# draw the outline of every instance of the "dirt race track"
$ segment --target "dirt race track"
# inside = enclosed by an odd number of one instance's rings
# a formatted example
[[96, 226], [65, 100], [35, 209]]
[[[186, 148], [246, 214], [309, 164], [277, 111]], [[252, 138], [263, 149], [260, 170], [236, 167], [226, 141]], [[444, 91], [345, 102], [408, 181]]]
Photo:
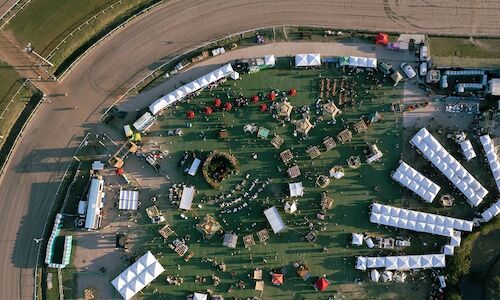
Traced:
[[[333, 28], [352, 28], [376, 30], [471, 35], [500, 35], [500, 8], [496, 1], [478, 1], [370, 0], [314, 1], [292, 0], [247, 0], [207, 0], [203, 1], [185, 0], [170, 0], [116, 33], [95, 49], [61, 83], [39, 83], [39, 87], [48, 94], [69, 92], [67, 97], [51, 97], [52, 103], [43, 104], [18, 144], [0, 184], [0, 287], [2, 299], [31, 299], [34, 293], [33, 272], [37, 259], [38, 245], [32, 239], [41, 235], [51, 203], [57, 190], [61, 177], [85, 131], [104, 132], [105, 128], [97, 122], [102, 112], [132, 85], [152, 69], [157, 61], [169, 59], [207, 41], [252, 28], [287, 24], [292, 25], [315, 25]], [[17, 48], [0, 35], [0, 58], [15, 66], [25, 66], [30, 60]], [[34, 71], [22, 67], [19, 71], [23, 76], [34, 76]]]

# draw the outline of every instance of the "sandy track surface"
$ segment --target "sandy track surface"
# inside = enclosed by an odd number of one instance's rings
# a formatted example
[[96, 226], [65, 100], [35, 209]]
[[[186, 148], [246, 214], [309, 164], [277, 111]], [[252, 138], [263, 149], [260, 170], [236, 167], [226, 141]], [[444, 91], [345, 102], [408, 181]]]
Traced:
[[[101, 132], [105, 130], [96, 121], [107, 106], [154, 67], [157, 62], [171, 58], [204, 42], [244, 30], [266, 26], [295, 25], [315, 25], [336, 28], [353, 28], [377, 30], [475, 35], [497, 35], [500, 31], [500, 9], [494, 1], [457, 1], [445, 0], [437, 2], [418, 0], [342, 0], [338, 1], [260, 0], [247, 1], [239, 0], [208, 0], [204, 1], [184, 0], [171, 0], [120, 30], [98, 47], [60, 83], [38, 84], [47, 94], [69, 92], [68, 97], [51, 97], [52, 104], [43, 104], [17, 146], [5, 174], [0, 180], [0, 289], [4, 299], [31, 299], [33, 294], [33, 274], [38, 246], [32, 239], [41, 235], [47, 214], [62, 175], [84, 132], [90, 130]], [[2, 43], [0, 47], [0, 57], [19, 69], [22, 75], [31, 76], [34, 71], [27, 67], [26, 59], [18, 48]], [[5, 7], [5, 1], [0, 6]]]

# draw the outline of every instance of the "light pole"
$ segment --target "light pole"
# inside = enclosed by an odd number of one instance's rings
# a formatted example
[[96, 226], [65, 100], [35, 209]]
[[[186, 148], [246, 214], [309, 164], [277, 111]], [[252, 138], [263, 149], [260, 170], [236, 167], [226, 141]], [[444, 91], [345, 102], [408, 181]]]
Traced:
[[34, 50], [31, 43], [28, 43], [27, 47], [24, 48], [24, 51], [28, 54], [33, 54], [52, 67], [54, 67], [54, 65], [49, 61], [40, 55], [35, 51]]

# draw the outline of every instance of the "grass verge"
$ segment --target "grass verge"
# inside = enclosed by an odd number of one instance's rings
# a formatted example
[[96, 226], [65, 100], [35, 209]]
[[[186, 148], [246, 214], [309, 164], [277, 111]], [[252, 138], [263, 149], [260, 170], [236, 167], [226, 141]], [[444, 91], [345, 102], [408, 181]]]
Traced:
[[21, 43], [26, 44], [31, 41], [36, 51], [45, 57], [63, 40], [74, 30], [80, 28], [69, 37], [53, 54], [50, 59], [55, 66], [55, 74], [62, 72], [61, 68], [66, 68], [81, 54], [100, 38], [122, 23], [136, 13], [161, 0], [76, 0], [72, 1], [56, 0], [35, 0], [15, 17], [9, 24], [7, 29], [12, 31]]

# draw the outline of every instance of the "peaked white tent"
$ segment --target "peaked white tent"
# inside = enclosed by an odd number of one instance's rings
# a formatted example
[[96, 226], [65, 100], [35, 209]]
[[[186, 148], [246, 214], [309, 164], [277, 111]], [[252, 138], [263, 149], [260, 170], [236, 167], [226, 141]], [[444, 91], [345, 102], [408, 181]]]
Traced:
[[411, 210], [394, 207], [377, 203], [373, 203], [371, 209], [370, 222], [377, 224], [411, 230], [419, 232], [423, 232], [438, 235], [452, 237], [457, 234], [456, 230], [463, 231], [472, 231], [473, 226], [473, 222], [460, 219]]
[[193, 296], [192, 300], [208, 300], [208, 295], [203, 293], [194, 293]]
[[435, 139], [425, 127], [424, 127], [414, 135], [410, 141], [411, 144], [418, 148], [424, 157], [428, 160], [446, 176], [466, 197], [472, 206], [478, 206], [489, 192], [455, 159], [436, 139]]
[[459, 143], [460, 146], [463, 154], [467, 161], [469, 161], [476, 157], [476, 154], [474, 150], [470, 141], [470, 140], [467, 139]]
[[278, 211], [275, 206], [272, 207], [265, 210], [264, 209], [264, 214], [272, 229], [274, 233], [278, 233], [283, 231], [286, 227]]
[[355, 245], [359, 246], [363, 244], [363, 235], [361, 234], [356, 233], [352, 233], [352, 239], [351, 243], [354, 245]]
[[484, 211], [481, 215], [482, 219], [483, 222], [487, 222], [489, 221], [500, 213], [500, 200], [497, 201], [497, 202]]
[[[407, 270], [416, 269], [439, 268], [443, 268], [446, 266], [444, 254], [430, 254], [426, 255], [395, 256], [379, 257], [356, 257], [356, 263], [355, 268], [361, 270], [380, 268], [384, 268], [387, 270]], [[375, 261], [378, 263], [369, 263]]]
[[119, 200], [119, 207], [117, 208], [124, 210], [137, 210], [138, 208], [138, 204], [139, 192], [137, 191], [120, 189]]
[[444, 255], [448, 255], [447, 256], [455, 254], [454, 253], [454, 246], [449, 245], [445, 245], [444, 247], [443, 245], [443, 251], [442, 251]]
[[422, 198], [425, 202], [430, 203], [434, 200], [438, 193], [441, 188], [436, 184], [403, 161], [396, 170], [391, 176], [393, 179], [405, 187], [411, 190]]
[[500, 192], [500, 162], [493, 141], [489, 135], [484, 135], [480, 137], [480, 141], [482, 145], [489, 165], [498, 189]]
[[317, 66], [321, 65], [321, 57], [319, 53], [311, 53], [307, 54], [297, 54], [295, 57], [295, 66], [298, 67], [302, 67]]
[[370, 273], [370, 277], [373, 282], [378, 282], [380, 278], [380, 272], [375, 269], [372, 269]]
[[176, 102], [182, 99], [190, 94], [208, 86], [208, 85], [225, 77], [231, 76], [234, 72], [234, 71], [230, 63], [223, 66], [183, 86], [164, 96], [158, 99], [152, 103], [149, 107], [150, 112], [154, 115], [158, 114], [160, 112], [164, 109], [172, 105]]
[[353, 56], [349, 56], [348, 59], [348, 66], [354, 67], [371, 68], [377, 68], [377, 59], [375, 58], [370, 58]]
[[274, 67], [276, 63], [276, 59], [274, 55], [268, 55], [264, 57], [265, 66], [266, 65], [270, 67]]
[[111, 283], [124, 299], [128, 300], [150, 283], [165, 270], [149, 250], [148, 252], [141, 257], [133, 264], [114, 279]]

